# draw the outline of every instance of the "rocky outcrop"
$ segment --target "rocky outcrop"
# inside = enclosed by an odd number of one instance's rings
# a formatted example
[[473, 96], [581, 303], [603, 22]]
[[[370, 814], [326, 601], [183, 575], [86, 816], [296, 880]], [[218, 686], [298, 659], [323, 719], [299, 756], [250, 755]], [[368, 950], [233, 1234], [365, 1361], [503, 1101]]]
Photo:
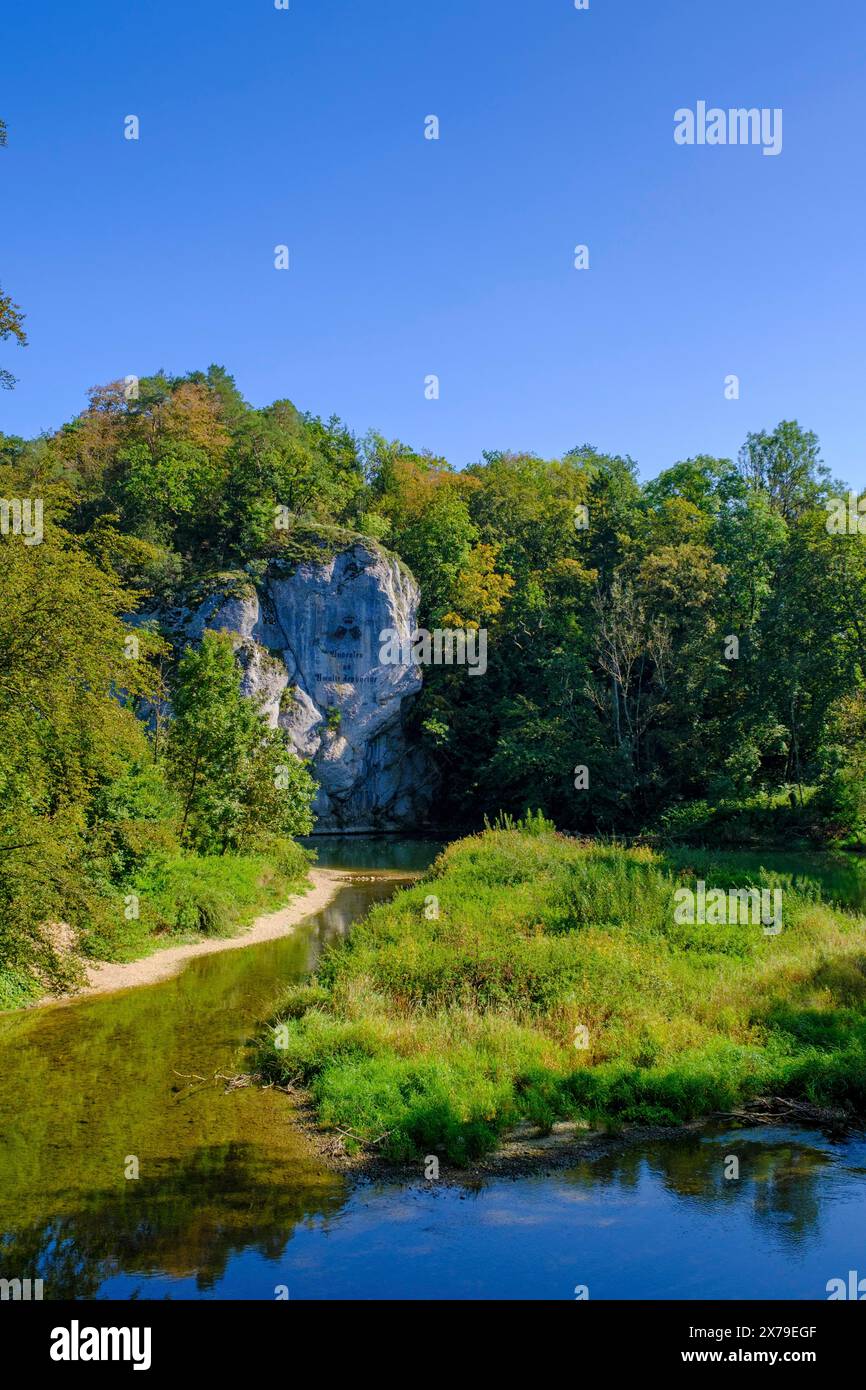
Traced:
[[427, 819], [431, 797], [431, 771], [423, 754], [409, 745], [403, 728], [408, 705], [422, 687], [419, 666], [380, 663], [380, 633], [387, 628], [407, 639], [415, 628], [419, 596], [416, 582], [395, 558], [360, 540], [330, 558], [293, 565], [272, 560], [256, 583], [244, 575], [224, 576], [220, 588], [179, 618], [184, 637], [199, 640], [206, 628], [232, 633], [243, 673], [243, 692], [258, 699], [271, 726], [285, 728], [299, 756], [310, 760], [320, 788], [315, 805], [318, 831], [366, 831], [414, 827]]

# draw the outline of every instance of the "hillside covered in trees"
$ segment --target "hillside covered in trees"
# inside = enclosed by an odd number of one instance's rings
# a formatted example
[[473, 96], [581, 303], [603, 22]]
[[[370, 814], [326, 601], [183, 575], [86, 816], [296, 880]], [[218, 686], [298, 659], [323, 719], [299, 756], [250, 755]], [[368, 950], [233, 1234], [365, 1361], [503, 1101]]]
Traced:
[[[30, 441], [0, 434], [0, 497], [8, 501], [0, 542], [0, 947], [11, 1001], [35, 964], [51, 980], [64, 974], [45, 922], [70, 923], [93, 954], [136, 949], [136, 932], [230, 927], [238, 902], [259, 902], [254, 885], [266, 880], [275, 899], [304, 867], [290, 836], [310, 829], [311, 779], [240, 692], [230, 641], [215, 635], [183, 655], [154, 624], [132, 630], [130, 615], [174, 606], [227, 570], [256, 575], [273, 558], [314, 558], [360, 534], [398, 554], [420, 582], [424, 628], [481, 626], [488, 632], [488, 671], [475, 680], [461, 666], [426, 668], [410, 731], [439, 769], [434, 822], [471, 828], [487, 817], [537, 807], [564, 830], [737, 841], [795, 834], [822, 842], [859, 843], [866, 827], [863, 685], [866, 674], [866, 536], [828, 524], [830, 499], [847, 495], [821, 460], [817, 438], [792, 421], [748, 436], [736, 461], [702, 456], [677, 463], [642, 485], [634, 461], [580, 444], [555, 460], [492, 450], [465, 469], [374, 433], [358, 439], [339, 421], [302, 413], [286, 399], [259, 410], [248, 405], [224, 369], [165, 375], [93, 389], [84, 413], [54, 433]], [[41, 540], [16, 528], [12, 499], [42, 502]], [[288, 765], [290, 785], [274, 795], [274, 770]]]

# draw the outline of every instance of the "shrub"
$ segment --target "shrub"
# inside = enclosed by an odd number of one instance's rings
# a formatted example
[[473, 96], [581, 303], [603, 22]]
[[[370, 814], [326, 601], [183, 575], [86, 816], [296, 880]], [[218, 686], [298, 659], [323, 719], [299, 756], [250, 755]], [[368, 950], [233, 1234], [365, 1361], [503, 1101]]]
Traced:
[[[866, 1109], [866, 981], [862, 969], [862, 922], [841, 908], [865, 886], [798, 856], [768, 868], [765, 856], [577, 844], [546, 829], [519, 831], [503, 817], [503, 826], [449, 845], [422, 882], [374, 909], [347, 940], [327, 952], [314, 983], [291, 990], [274, 1021], [285, 1023], [289, 1046], [278, 1051], [271, 1036], [263, 1042], [263, 1065], [273, 1077], [300, 1077], [309, 1086], [322, 1124], [336, 1126], [356, 1145], [376, 1143], [377, 1151], [401, 1160], [439, 1153], [465, 1164], [497, 1145], [506, 1127], [521, 1119], [545, 1130], [562, 1117], [603, 1124], [675, 1124], [734, 1106], [763, 1091], [804, 1096], [864, 1113]], [[785, 927], [780, 937], [767, 938], [758, 925], [705, 926], [675, 923], [673, 892], [700, 877], [711, 887], [783, 886]], [[438, 916], [430, 921], [423, 910], [432, 887], [439, 902]], [[589, 1047], [576, 1046], [578, 1024], [587, 1032]], [[829, 907], [821, 887], [841, 905]]]

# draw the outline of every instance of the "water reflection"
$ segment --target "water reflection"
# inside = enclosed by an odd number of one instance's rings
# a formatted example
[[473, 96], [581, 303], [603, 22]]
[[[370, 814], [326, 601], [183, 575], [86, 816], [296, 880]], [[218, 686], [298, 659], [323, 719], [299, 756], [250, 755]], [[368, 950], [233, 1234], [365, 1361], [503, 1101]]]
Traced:
[[[214, 1286], [235, 1254], [249, 1249], [270, 1257], [282, 1250], [296, 1223], [336, 1211], [347, 1195], [343, 1180], [324, 1169], [293, 1120], [286, 1095], [253, 1087], [226, 1092], [226, 1080], [247, 1066], [246, 1045], [284, 986], [312, 970], [324, 945], [344, 934], [373, 902], [389, 897], [401, 880], [390, 878], [346, 886], [330, 905], [290, 938], [191, 960], [180, 976], [160, 984], [42, 1010], [0, 1015], [0, 1277], [44, 1277], [47, 1297], [90, 1297], [113, 1273], [157, 1270], [174, 1277], [194, 1277], [201, 1291]], [[139, 1178], [127, 1178], [135, 1160]]]
[[[340, 937], [371, 903], [394, 892], [394, 876], [370, 882], [370, 851], [353, 839], [349, 846], [332, 845], [332, 863], [353, 864], [360, 877], [304, 928], [283, 940], [193, 960], [179, 976], [161, 984], [44, 1010], [0, 1017], [0, 1278], [44, 1278], [46, 1297], [176, 1297], [271, 1298], [280, 1283], [296, 1298], [572, 1298], [575, 1284], [588, 1283], [593, 1298], [824, 1298], [827, 1279], [866, 1267], [866, 1142], [861, 1136], [838, 1142], [804, 1129], [722, 1128], [614, 1151], [556, 1174], [442, 1187], [422, 1182], [350, 1185], [321, 1166], [282, 1093], [252, 1088], [227, 1091], [224, 1078], [247, 1067], [246, 1045], [286, 983], [305, 976], [327, 943]], [[739, 1158], [739, 1178], [725, 1178], [728, 1157]], [[124, 1176], [131, 1156], [139, 1163], [139, 1179]]]
[[303, 838], [300, 843], [315, 851], [319, 867], [352, 870], [389, 870], [406, 874], [420, 872], [427, 868], [446, 842], [423, 838], [353, 835], [320, 835]]
[[835, 1144], [812, 1131], [760, 1127], [753, 1129], [704, 1130], [701, 1134], [618, 1150], [590, 1164], [580, 1164], [568, 1177], [576, 1186], [591, 1189], [614, 1187], [625, 1193], [637, 1191], [649, 1175], [653, 1183], [687, 1204], [714, 1210], [722, 1221], [725, 1208], [748, 1208], [754, 1223], [785, 1243], [796, 1247], [808, 1235], [818, 1235], [822, 1200], [832, 1200], [832, 1185], [821, 1183], [834, 1164], [834, 1153], [845, 1154], [848, 1146]]

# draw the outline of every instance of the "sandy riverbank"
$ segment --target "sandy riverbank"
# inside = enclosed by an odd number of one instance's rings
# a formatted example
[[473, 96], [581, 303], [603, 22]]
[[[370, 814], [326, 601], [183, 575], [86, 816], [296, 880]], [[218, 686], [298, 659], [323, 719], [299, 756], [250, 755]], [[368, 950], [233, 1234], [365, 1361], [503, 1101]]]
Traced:
[[338, 870], [313, 868], [309, 872], [310, 891], [296, 896], [282, 909], [257, 917], [249, 929], [234, 937], [206, 939], [200, 942], [170, 947], [134, 961], [123, 963], [107, 962], [95, 963], [87, 968], [87, 985], [72, 995], [62, 997], [48, 996], [39, 1000], [39, 1004], [69, 1002], [89, 996], [160, 982], [172, 976], [189, 960], [202, 955], [256, 945], [288, 934], [302, 921], [320, 911], [330, 903], [342, 886], [357, 879], [357, 874]]

